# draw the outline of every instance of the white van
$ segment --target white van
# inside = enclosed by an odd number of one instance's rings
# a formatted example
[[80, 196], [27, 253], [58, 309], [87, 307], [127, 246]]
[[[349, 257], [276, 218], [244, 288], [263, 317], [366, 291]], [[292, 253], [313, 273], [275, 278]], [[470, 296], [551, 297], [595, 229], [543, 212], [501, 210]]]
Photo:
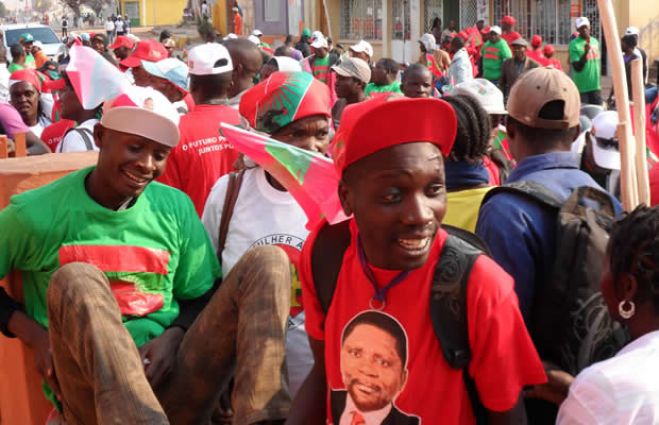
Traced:
[[43, 51], [51, 59], [57, 57], [59, 50], [63, 48], [63, 44], [52, 28], [43, 24], [31, 23], [26, 24], [13, 24], [0, 26], [0, 30], [3, 36], [3, 43], [6, 49], [7, 62], [11, 62], [12, 59], [10, 51], [10, 46], [19, 42], [20, 36], [26, 33], [30, 33], [33, 37], [35, 41], [40, 41], [43, 45]]

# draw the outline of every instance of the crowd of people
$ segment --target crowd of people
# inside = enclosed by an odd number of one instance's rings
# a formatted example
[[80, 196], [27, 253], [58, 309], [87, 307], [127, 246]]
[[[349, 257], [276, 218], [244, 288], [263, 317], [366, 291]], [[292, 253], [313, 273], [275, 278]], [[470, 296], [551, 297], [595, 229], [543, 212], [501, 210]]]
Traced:
[[[0, 332], [30, 347], [56, 417], [70, 424], [135, 423], [333, 424], [337, 425], [475, 423], [650, 424], [659, 422], [658, 352], [659, 348], [659, 206], [642, 206], [622, 212], [617, 113], [603, 110], [599, 45], [586, 18], [579, 18], [569, 47], [570, 77], [553, 57], [554, 49], [535, 35], [529, 44], [515, 30], [515, 18], [506, 15], [498, 25], [444, 29], [438, 20], [419, 40], [419, 62], [405, 65], [386, 57], [377, 59], [372, 45], [364, 40], [344, 49], [320, 32], [305, 29], [297, 43], [292, 36], [273, 49], [258, 29], [245, 37], [240, 31], [187, 49], [182, 60], [175, 55], [171, 33], [143, 41], [109, 28], [106, 33], [70, 35], [58, 62], [40, 61], [34, 42], [26, 34], [13, 49], [6, 101], [0, 102], [0, 125], [9, 137], [25, 132], [30, 154], [98, 151], [97, 164], [15, 197], [0, 213], [0, 279], [20, 271], [23, 299], [0, 288]], [[271, 167], [240, 153], [219, 125], [233, 125], [281, 142], [264, 148], [301, 182], [315, 171], [305, 158], [322, 156], [334, 166], [337, 200], [347, 220], [315, 222]], [[69, 67], [80, 48], [119, 69], [130, 85], [92, 105], [80, 87], [82, 79], [115, 86], [97, 74], [103, 67]], [[623, 40], [626, 56], [637, 55], [638, 32], [630, 29]], [[659, 167], [651, 168], [652, 204], [659, 204]]]

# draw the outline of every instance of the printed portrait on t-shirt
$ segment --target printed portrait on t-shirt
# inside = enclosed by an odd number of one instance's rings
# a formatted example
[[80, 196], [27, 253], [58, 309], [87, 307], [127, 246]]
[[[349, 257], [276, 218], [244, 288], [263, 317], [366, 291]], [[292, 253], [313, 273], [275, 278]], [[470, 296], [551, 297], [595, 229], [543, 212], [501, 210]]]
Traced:
[[397, 408], [395, 402], [398, 395], [402, 392], [408, 377], [407, 363], [408, 351], [407, 335], [403, 327], [394, 317], [376, 310], [370, 310], [359, 313], [349, 321], [342, 332], [340, 356], [340, 368], [344, 389], [332, 389], [330, 398], [333, 424], [340, 425], [418, 425], [422, 422], [417, 416], [408, 415]]

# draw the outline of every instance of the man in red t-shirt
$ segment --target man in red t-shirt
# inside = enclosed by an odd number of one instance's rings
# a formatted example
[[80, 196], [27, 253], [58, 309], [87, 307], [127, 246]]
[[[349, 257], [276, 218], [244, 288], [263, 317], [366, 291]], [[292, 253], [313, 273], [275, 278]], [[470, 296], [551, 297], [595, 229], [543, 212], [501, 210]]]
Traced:
[[[300, 267], [307, 329], [316, 364], [297, 396], [289, 420], [291, 424], [317, 423], [319, 418], [327, 417], [329, 424], [468, 424], [476, 422], [462, 370], [451, 368], [444, 355], [430, 318], [431, 287], [436, 267], [449, 236], [440, 226], [446, 210], [444, 159], [451, 151], [457, 129], [455, 112], [446, 102], [436, 99], [376, 99], [354, 105], [347, 109], [331, 150], [341, 180], [338, 191], [345, 214], [353, 216], [349, 222], [332, 226], [325, 224], [313, 231], [304, 245]], [[469, 274], [465, 297], [467, 334], [471, 357], [465, 370], [474, 381], [479, 397], [490, 418], [505, 423], [525, 420], [521, 393], [523, 386], [543, 383], [546, 379], [540, 360], [525, 327], [519, 308], [512, 278], [487, 256], [479, 255]], [[329, 306], [322, 300], [328, 291], [313, 280], [315, 276], [337, 275]], [[401, 126], [396, 117], [415, 116], [415, 126]], [[335, 264], [331, 262], [332, 252], [343, 252]]]
[[516, 23], [516, 19], [512, 16], [508, 15], [502, 18], [500, 22], [502, 31], [501, 38], [503, 38], [512, 49], [512, 42], [522, 37], [519, 32], [514, 31], [514, 27]]
[[165, 173], [158, 180], [183, 191], [192, 199], [199, 217], [202, 215], [207, 197], [216, 181], [223, 175], [234, 170], [234, 164], [240, 154], [219, 132], [221, 122], [238, 125], [242, 122], [239, 112], [228, 106], [228, 91], [232, 81], [233, 66], [229, 52], [222, 44], [208, 43], [192, 48], [188, 55], [188, 63], [190, 78], [190, 92], [195, 102], [194, 110], [181, 117], [179, 128], [181, 139], [179, 144], [171, 151]]

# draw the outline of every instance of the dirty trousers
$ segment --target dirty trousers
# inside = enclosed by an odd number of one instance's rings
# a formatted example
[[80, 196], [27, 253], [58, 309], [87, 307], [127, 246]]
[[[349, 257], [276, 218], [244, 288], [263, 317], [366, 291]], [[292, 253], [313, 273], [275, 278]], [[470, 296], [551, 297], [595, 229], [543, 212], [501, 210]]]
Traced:
[[151, 388], [144, 373], [144, 367], [136, 346], [122, 323], [121, 315], [105, 275], [94, 266], [84, 263], [71, 263], [60, 268], [53, 276], [48, 289], [49, 332], [54, 366], [61, 390], [64, 415], [68, 425], [119, 424], [203, 424], [207, 423], [221, 391], [231, 377], [235, 377], [232, 404], [234, 411], [234, 424], [245, 424], [286, 418], [291, 402], [286, 381], [285, 332], [290, 302], [290, 280], [289, 263], [285, 253], [277, 247], [258, 247], [247, 252], [226, 277], [208, 304], [185, 334], [178, 350], [173, 369], [166, 381], [155, 389]]

